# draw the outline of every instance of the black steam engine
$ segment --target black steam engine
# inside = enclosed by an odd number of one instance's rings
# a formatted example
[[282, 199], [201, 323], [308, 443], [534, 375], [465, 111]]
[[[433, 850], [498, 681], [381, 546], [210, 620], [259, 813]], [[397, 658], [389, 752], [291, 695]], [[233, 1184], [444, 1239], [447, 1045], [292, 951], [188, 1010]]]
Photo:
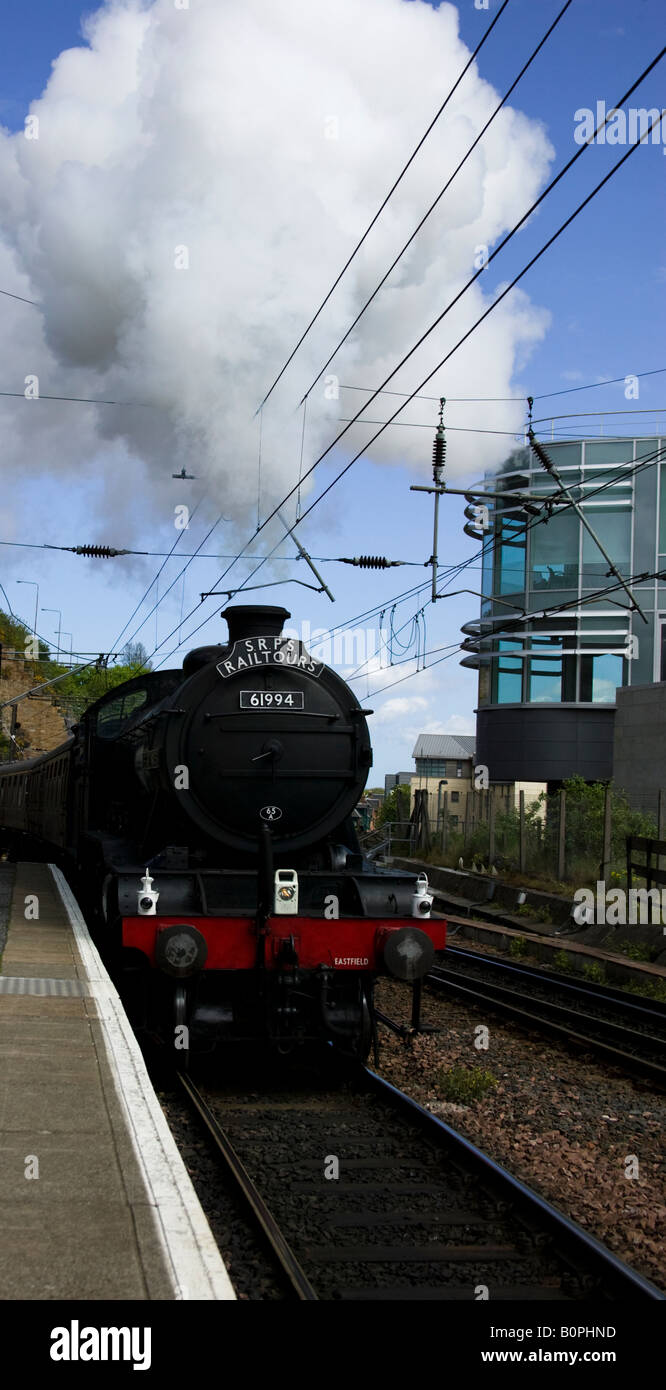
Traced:
[[0, 825], [18, 853], [60, 858], [76, 877], [76, 888], [107, 959], [132, 982], [147, 1023], [175, 1031], [176, 1046], [203, 1046], [223, 1039], [267, 1038], [283, 1046], [314, 1039], [332, 1040], [348, 1051], [365, 1052], [371, 1040], [373, 983], [379, 972], [415, 982], [427, 972], [435, 950], [445, 945], [445, 923], [429, 919], [431, 902], [423, 875], [381, 870], [360, 855], [353, 816], [373, 759], [365, 714], [343, 680], [281, 631], [288, 613], [280, 607], [237, 607], [226, 610], [229, 643], [190, 651], [181, 670], [146, 673], [114, 689], [89, 709], [67, 743], [42, 758], [0, 765]]

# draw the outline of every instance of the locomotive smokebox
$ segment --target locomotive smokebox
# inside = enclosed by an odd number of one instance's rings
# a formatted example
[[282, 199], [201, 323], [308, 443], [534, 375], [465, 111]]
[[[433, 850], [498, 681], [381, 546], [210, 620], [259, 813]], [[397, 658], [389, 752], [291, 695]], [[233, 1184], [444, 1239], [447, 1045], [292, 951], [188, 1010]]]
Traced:
[[229, 632], [229, 644], [233, 645], [236, 641], [257, 637], [280, 636], [285, 621], [291, 617], [290, 611], [278, 606], [252, 605], [240, 605], [226, 608], [221, 614], [226, 620]]
[[[229, 628], [228, 642], [219, 648], [201, 648], [185, 658], [183, 684], [174, 696], [173, 710], [152, 733], [151, 755], [160, 747], [158, 773], [162, 790], [177, 799], [179, 813], [210, 840], [255, 857], [264, 826], [270, 826], [272, 848], [292, 870], [300, 867], [291, 854], [314, 845], [323, 845], [324, 867], [330, 858], [329, 845], [338, 843], [364, 787], [372, 757], [366, 719], [355, 695], [336, 672], [312, 656], [298, 638], [286, 636], [282, 626], [291, 615], [284, 607], [228, 606], [223, 613]], [[176, 783], [174, 769], [188, 769], [188, 786]]]

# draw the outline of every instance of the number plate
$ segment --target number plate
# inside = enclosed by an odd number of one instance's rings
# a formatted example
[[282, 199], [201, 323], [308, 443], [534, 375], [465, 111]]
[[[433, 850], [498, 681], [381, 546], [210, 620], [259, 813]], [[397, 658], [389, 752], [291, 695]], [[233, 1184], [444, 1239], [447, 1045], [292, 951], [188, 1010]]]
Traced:
[[240, 695], [240, 708], [247, 710], [280, 710], [286, 712], [304, 709], [304, 692], [292, 691], [277, 691], [263, 690], [259, 691], [241, 690]]

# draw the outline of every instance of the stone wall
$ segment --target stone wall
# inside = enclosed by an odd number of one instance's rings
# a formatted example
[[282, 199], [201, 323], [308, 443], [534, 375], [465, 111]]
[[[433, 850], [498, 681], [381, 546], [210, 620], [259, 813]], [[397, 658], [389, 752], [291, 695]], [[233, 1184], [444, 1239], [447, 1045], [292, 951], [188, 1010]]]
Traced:
[[[23, 746], [19, 756], [28, 757], [52, 750], [64, 742], [68, 735], [64, 715], [48, 689], [41, 696], [22, 699], [17, 708], [18, 730], [16, 735]], [[35, 663], [20, 657], [7, 657], [3, 651], [0, 679], [0, 704], [28, 690], [35, 684]], [[8, 734], [11, 721], [11, 707], [7, 707], [0, 712], [3, 733]]]

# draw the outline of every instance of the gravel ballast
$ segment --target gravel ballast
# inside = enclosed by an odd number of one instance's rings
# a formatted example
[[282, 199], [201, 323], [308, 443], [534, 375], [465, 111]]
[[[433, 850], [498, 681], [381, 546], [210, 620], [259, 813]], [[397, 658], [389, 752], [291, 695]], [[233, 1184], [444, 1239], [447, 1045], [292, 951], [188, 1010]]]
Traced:
[[[423, 1019], [440, 1031], [418, 1036], [407, 1045], [380, 1024], [380, 1074], [451, 1125], [574, 1220], [660, 1288], [666, 1288], [663, 1257], [666, 1228], [666, 1177], [663, 1149], [666, 1097], [645, 1082], [628, 1079], [587, 1053], [579, 1053], [503, 1021], [486, 1010], [438, 999], [424, 990]], [[453, 1068], [490, 1073], [488, 1089], [477, 1099], [462, 1104], [447, 1098], [447, 1076]], [[398, 1022], [409, 1023], [411, 1003], [409, 992], [399, 984], [382, 980], [377, 989], [377, 1006]], [[488, 1048], [477, 1047], [479, 1024], [488, 1028]]]

